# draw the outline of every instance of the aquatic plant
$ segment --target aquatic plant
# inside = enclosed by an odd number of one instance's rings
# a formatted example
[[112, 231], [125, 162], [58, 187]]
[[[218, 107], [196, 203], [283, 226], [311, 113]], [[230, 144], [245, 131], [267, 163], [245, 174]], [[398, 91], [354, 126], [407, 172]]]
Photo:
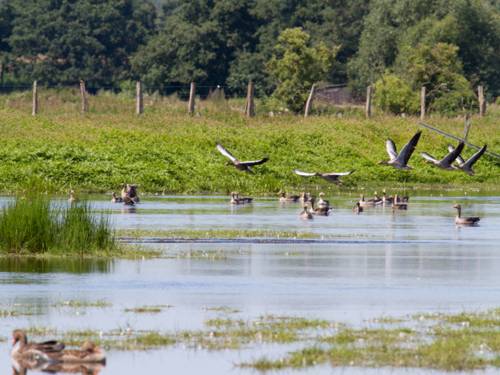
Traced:
[[5, 205], [0, 214], [0, 252], [11, 254], [32, 254], [55, 253], [79, 254], [83, 255], [114, 250], [117, 246], [114, 235], [109, 222], [105, 214], [95, 215], [88, 203], [84, 202], [70, 205], [66, 207], [53, 203], [47, 195], [38, 193], [33, 193], [25, 196], [20, 196]]

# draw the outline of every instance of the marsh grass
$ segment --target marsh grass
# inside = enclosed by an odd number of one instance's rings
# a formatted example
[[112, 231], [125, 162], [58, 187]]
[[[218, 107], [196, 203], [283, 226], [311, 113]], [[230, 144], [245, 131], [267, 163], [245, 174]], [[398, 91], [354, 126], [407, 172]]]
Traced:
[[0, 215], [0, 252], [7, 254], [28, 254], [65, 253], [82, 255], [103, 252], [110, 252], [116, 249], [117, 245], [113, 231], [106, 215], [95, 216], [89, 204], [85, 202], [73, 204], [67, 207], [59, 206], [53, 203], [47, 195], [39, 193], [33, 193], [28, 195], [15, 198], [13, 202], [7, 203]]
[[52, 307], [61, 308], [79, 308], [77, 309], [86, 308], [107, 308], [112, 306], [112, 304], [106, 301], [102, 300], [91, 301], [85, 300], [66, 300], [68, 301], [63, 301], [52, 304]]
[[172, 308], [174, 306], [168, 305], [148, 305], [144, 306], [141, 306], [132, 308], [128, 308], [124, 309], [124, 313], [125, 312], [140, 314], [155, 314], [160, 313], [166, 309]]
[[238, 238], [271, 238], [310, 239], [320, 238], [321, 236], [317, 234], [308, 232], [284, 231], [245, 229], [224, 229], [202, 230], [190, 230], [184, 229], [182, 230], [123, 230], [116, 232], [120, 236], [129, 238], [154, 237], [158, 237], [172, 239], [203, 239], [208, 238], [212, 239], [217, 238], [227, 239]]
[[[262, 115], [247, 120], [240, 111], [245, 102], [234, 100], [223, 106], [209, 101], [198, 102], [199, 116], [187, 116], [186, 103], [173, 98], [146, 97], [144, 116], [135, 116], [133, 99], [108, 93], [90, 97], [90, 112], [82, 116], [78, 109], [78, 92], [41, 91], [40, 115], [32, 118], [30, 93], [0, 95], [1, 130], [3, 139], [0, 155], [0, 191], [15, 192], [24, 188], [33, 176], [43, 178], [47, 189], [67, 192], [72, 187], [77, 186], [85, 191], [100, 192], [115, 190], [124, 180], [139, 184], [143, 192], [196, 193], [225, 193], [236, 190], [246, 194], [273, 194], [282, 189], [288, 192], [298, 192], [303, 190], [339, 192], [339, 187], [319, 179], [306, 179], [292, 174], [293, 169], [332, 171], [357, 170], [354, 174], [345, 178], [342, 190], [387, 187], [404, 189], [417, 186], [464, 190], [474, 188], [498, 190], [500, 163], [496, 160], [485, 156], [475, 165], [476, 175], [472, 177], [460, 172], [446, 172], [429, 165], [417, 154], [422, 150], [438, 156], [445, 151], [449, 140], [426, 130], [410, 163], [415, 168], [411, 171], [400, 171], [378, 165], [379, 161], [387, 158], [384, 143], [387, 137], [393, 138], [399, 148], [419, 129], [416, 118], [404, 118], [378, 114], [367, 120], [355, 115], [340, 118], [335, 115], [315, 116], [305, 119], [301, 116], [283, 115], [271, 117]], [[491, 105], [485, 118], [474, 117], [469, 139], [474, 144], [488, 143], [489, 149], [498, 153], [500, 149], [499, 125], [500, 107]], [[225, 158], [213, 147], [218, 140], [240, 159], [270, 156], [269, 162], [256, 168], [252, 176], [227, 167]], [[428, 118], [428, 122], [447, 132], [459, 136], [463, 135], [463, 118], [437, 117]], [[473, 150], [465, 148], [464, 157], [470, 156]]]

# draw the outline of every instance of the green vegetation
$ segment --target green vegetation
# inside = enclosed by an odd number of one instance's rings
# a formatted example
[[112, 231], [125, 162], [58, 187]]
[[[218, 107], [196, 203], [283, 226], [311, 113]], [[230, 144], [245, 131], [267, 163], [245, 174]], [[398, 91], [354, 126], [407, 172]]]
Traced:
[[233, 229], [209, 230], [191, 230], [183, 229], [181, 230], [123, 230], [116, 232], [120, 236], [136, 238], [147, 237], [156, 237], [176, 239], [194, 239], [219, 238], [223, 239], [242, 238], [295, 238], [304, 239], [319, 238], [321, 235], [305, 232], [292, 232], [280, 231], [258, 230]]
[[67, 207], [52, 207], [50, 198], [40, 193], [35, 193], [22, 197], [17, 197], [12, 203], [8, 203], [2, 210], [0, 217], [0, 252], [18, 255], [23, 254], [56, 253], [74, 253], [82, 255], [116, 250], [117, 245], [109, 223], [106, 217], [95, 218], [89, 205], [85, 203], [72, 204]]
[[123, 311], [128, 312], [130, 312], [138, 314], [143, 314], [141, 313], [149, 314], [153, 314], [160, 313], [165, 309], [173, 307], [174, 306], [168, 305], [149, 305], [147, 306], [143, 306], [131, 308], [127, 308]]
[[[384, 145], [387, 137], [392, 137], [399, 148], [417, 131], [416, 119], [377, 115], [368, 121], [359, 117], [341, 118], [334, 115], [304, 119], [294, 116], [259, 117], [246, 119], [237, 111], [245, 106], [241, 101], [229, 101], [227, 108], [220, 108], [210, 100], [201, 102], [198, 107], [202, 117], [188, 117], [185, 104], [174, 99], [146, 98], [146, 115], [134, 116], [134, 100], [120, 95], [103, 94], [89, 99], [91, 111], [86, 117], [79, 114], [77, 93], [48, 91], [40, 98], [42, 114], [34, 119], [30, 114], [31, 96], [15, 94], [0, 96], [1, 131], [4, 139], [0, 153], [0, 191], [13, 193], [29, 187], [33, 178], [43, 181], [44, 190], [65, 193], [73, 187], [83, 191], [101, 192], [117, 190], [123, 182], [137, 183], [141, 192], [200, 193], [226, 193], [236, 190], [246, 194], [274, 194], [281, 190], [299, 192], [306, 189], [339, 190], [336, 186], [319, 179], [308, 179], [292, 174], [293, 169], [328, 171], [357, 170], [354, 174], [343, 179], [344, 189], [377, 188], [412, 188], [432, 185], [449, 189], [456, 187], [463, 191], [469, 188], [497, 189], [500, 181], [498, 170], [499, 162], [485, 155], [475, 167], [476, 176], [472, 177], [460, 172], [446, 172], [430, 166], [417, 153], [423, 150], [438, 156], [443, 154], [449, 141], [443, 137], [425, 130], [417, 149], [409, 164], [415, 168], [411, 171], [400, 171], [376, 164], [387, 157]], [[486, 118], [473, 118], [469, 139], [474, 144], [488, 143], [490, 150], [500, 152], [499, 125], [500, 107], [490, 106]], [[271, 161], [256, 168], [253, 176], [227, 167], [225, 158], [214, 148], [218, 140], [243, 159], [269, 155]], [[458, 136], [463, 135], [463, 119], [434, 117], [427, 121], [445, 131]], [[474, 151], [466, 147], [464, 157], [470, 156]]]
[[62, 301], [58, 303], [53, 304], [52, 306], [55, 307], [84, 308], [105, 308], [113, 306], [109, 303], [109, 302], [101, 300], [96, 301], [76, 300], [70, 300], [66, 301]]

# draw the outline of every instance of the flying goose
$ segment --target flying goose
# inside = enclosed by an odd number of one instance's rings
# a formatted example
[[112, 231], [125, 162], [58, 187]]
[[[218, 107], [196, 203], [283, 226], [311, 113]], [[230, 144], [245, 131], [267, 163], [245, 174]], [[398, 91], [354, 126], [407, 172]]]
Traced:
[[40, 343], [28, 343], [28, 338], [24, 331], [17, 329], [12, 332], [12, 341], [13, 347], [11, 351], [11, 358], [14, 360], [24, 360], [39, 363], [50, 361], [52, 355], [61, 353], [65, 347], [64, 344], [53, 340]]
[[457, 209], [457, 215], [455, 219], [455, 224], [458, 225], [467, 225], [471, 226], [475, 225], [480, 221], [480, 217], [461, 217], [461, 206], [460, 204], [456, 204], [452, 207], [456, 209]]
[[387, 139], [386, 144], [386, 150], [388, 154], [390, 159], [387, 161], [382, 161], [378, 164], [394, 166], [394, 168], [406, 170], [412, 169], [407, 164], [411, 156], [415, 149], [421, 135], [421, 131], [418, 131], [402, 149], [398, 155], [394, 142], [390, 139]]
[[268, 161], [270, 159], [267, 157], [265, 157], [259, 160], [251, 161], [241, 161], [236, 158], [226, 149], [220, 144], [218, 143], [216, 146], [217, 150], [223, 155], [229, 159], [231, 164], [237, 169], [242, 171], [253, 172], [251, 168], [253, 166], [262, 164]]
[[[473, 169], [472, 168], [473, 166], [478, 160], [485, 152], [487, 148], [487, 147], [486, 143], [480, 150], [475, 153], [466, 161], [459, 155], [455, 160], [458, 164], [458, 168], [460, 169], [471, 176], [475, 174]], [[448, 148], [449, 152], [453, 152], [455, 149], [452, 145], [448, 145]]]
[[297, 169], [296, 168], [293, 172], [298, 175], [300, 176], [307, 177], [320, 177], [329, 182], [337, 184], [341, 184], [340, 177], [345, 176], [352, 174], [355, 170], [350, 171], [346, 172], [337, 173], [333, 172], [332, 173], [306, 172], [301, 171]]
[[456, 148], [452, 151], [447, 154], [443, 159], [439, 160], [435, 158], [426, 152], [422, 152], [420, 155], [430, 163], [442, 169], [448, 170], [452, 170], [457, 169], [452, 166], [452, 163], [455, 161], [462, 151], [464, 147], [464, 143], [460, 142]]

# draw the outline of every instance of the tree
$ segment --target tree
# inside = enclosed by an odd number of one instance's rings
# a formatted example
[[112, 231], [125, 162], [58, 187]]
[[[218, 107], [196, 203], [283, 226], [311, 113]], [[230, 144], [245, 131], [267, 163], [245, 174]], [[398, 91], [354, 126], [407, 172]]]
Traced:
[[312, 84], [325, 79], [332, 65], [336, 51], [329, 50], [322, 42], [312, 47], [310, 44], [310, 36], [300, 28], [291, 28], [283, 31], [278, 38], [278, 43], [275, 48], [275, 53], [267, 65], [271, 76], [276, 81], [276, 88], [272, 96], [283, 103], [291, 110], [295, 112], [299, 112], [303, 109], [307, 96], [307, 94]]
[[404, 113], [411, 114], [417, 111], [419, 97], [409, 84], [399, 77], [391, 73], [385, 73], [374, 85], [375, 90], [374, 99], [374, 104], [383, 110], [396, 114], [400, 114]]
[[18, 75], [28, 81], [37, 79], [51, 85], [62, 85], [75, 84], [80, 79], [86, 79], [93, 88], [107, 87], [117, 87], [121, 80], [130, 78], [129, 57], [141, 44], [145, 42], [154, 30], [156, 12], [153, 4], [148, 1], [125, 0], [15, 0], [12, 2], [15, 12], [12, 34], [9, 40]]

